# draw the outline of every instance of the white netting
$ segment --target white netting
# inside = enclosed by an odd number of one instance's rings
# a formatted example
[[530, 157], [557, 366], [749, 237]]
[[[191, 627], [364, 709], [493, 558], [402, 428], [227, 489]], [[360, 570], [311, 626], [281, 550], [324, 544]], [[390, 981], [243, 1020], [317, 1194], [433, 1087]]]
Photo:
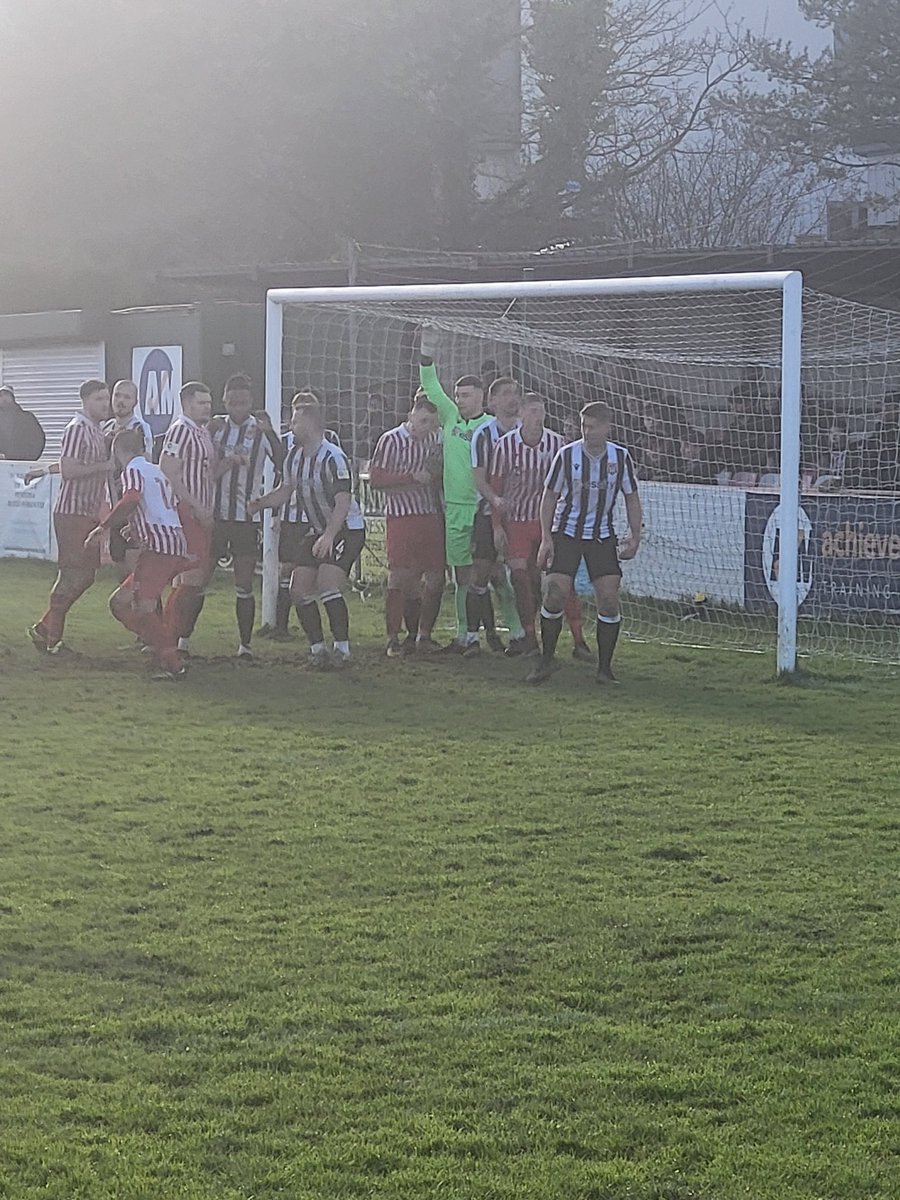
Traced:
[[[446, 390], [463, 374], [509, 374], [548, 400], [549, 424], [576, 437], [577, 410], [588, 400], [606, 399], [616, 414], [613, 436], [631, 449], [641, 477], [646, 533], [639, 557], [626, 567], [626, 628], [632, 637], [769, 650], [774, 643], [776, 585], [779, 562], [777, 517], [780, 447], [781, 291], [776, 290], [557, 297], [292, 303], [284, 306], [283, 399], [306, 385], [319, 391], [344, 444], [363, 468], [380, 433], [402, 420], [418, 383], [418, 330], [425, 324], [440, 332], [436, 364]], [[900, 393], [900, 315], [807, 291], [804, 301], [799, 651], [849, 655], [900, 662], [900, 508], [896, 393]], [[372, 521], [373, 547], [364, 569], [371, 578], [381, 570], [377, 521]]]

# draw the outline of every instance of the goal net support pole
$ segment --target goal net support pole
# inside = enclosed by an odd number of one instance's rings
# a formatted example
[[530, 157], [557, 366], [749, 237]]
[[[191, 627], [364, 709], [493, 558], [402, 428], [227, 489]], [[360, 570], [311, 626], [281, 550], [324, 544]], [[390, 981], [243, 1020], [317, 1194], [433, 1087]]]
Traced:
[[[682, 297], [689, 303], [691, 296], [769, 291], [781, 294], [781, 319], [780, 550], [778, 558], [778, 613], [777, 668], [782, 675], [796, 670], [797, 649], [802, 337], [803, 309], [803, 282], [800, 272], [744, 273], [580, 280], [499, 282], [492, 283], [275, 289], [267, 293], [266, 360], [266, 408], [276, 430], [280, 427], [283, 404], [290, 399], [285, 384], [284, 357], [284, 307], [398, 305], [408, 312], [410, 305], [422, 305], [422, 323], [428, 323], [428, 305], [475, 302], [513, 305], [530, 301], [569, 301], [607, 298]], [[263, 621], [274, 625], [278, 585], [277, 541], [270, 514], [264, 520], [263, 591]]]

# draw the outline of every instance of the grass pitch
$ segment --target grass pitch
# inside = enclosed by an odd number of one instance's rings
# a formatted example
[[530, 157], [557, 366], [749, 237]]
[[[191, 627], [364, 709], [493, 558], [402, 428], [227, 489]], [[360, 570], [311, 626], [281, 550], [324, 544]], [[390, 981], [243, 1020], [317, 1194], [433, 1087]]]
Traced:
[[[421, 665], [382, 660], [376, 612], [353, 607], [354, 627], [366, 630], [359, 662], [348, 674], [310, 677], [292, 663], [301, 648], [260, 646], [261, 666], [247, 669], [210, 658], [181, 687], [146, 686], [128, 638], [105, 613], [106, 579], [73, 612], [66, 638], [87, 657], [74, 663], [43, 660], [25, 643], [25, 628], [42, 610], [51, 569], [3, 562], [0, 566], [0, 1022], [0, 1196], [62, 1200], [452, 1198], [479, 1200], [854, 1200], [896, 1196], [900, 1167], [900, 1073], [897, 856], [900, 839], [897, 675], [838, 665], [791, 688], [773, 683], [771, 659], [622, 644], [620, 692], [597, 692], [590, 669], [571, 664], [539, 692], [521, 686], [522, 664], [492, 660]], [[229, 591], [221, 587], [201, 619], [196, 648], [212, 656], [236, 649]]]

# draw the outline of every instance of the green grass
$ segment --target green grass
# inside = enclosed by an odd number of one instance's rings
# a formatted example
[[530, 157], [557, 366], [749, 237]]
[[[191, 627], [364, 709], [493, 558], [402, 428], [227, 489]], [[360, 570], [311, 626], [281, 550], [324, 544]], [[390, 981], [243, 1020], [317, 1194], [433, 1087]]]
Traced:
[[[24, 641], [25, 626], [40, 613], [51, 573], [45, 566], [0, 563], [0, 1030], [0, 1196], [68, 1200], [450, 1197], [499, 1200], [847, 1200], [896, 1196], [900, 1165], [900, 1038], [898, 1034], [898, 701], [895, 675], [828, 664], [801, 687], [777, 687], [768, 658], [622, 644], [620, 693], [598, 693], [590, 669], [568, 665], [544, 691], [523, 688], [521, 664], [494, 661], [417, 665], [381, 660], [374, 609], [352, 612], [368, 636], [351, 673], [314, 678], [295, 668], [293, 647], [268, 648], [258, 670], [201, 662], [182, 687], [145, 686], [133, 649], [105, 612], [106, 580], [73, 612], [67, 638], [88, 657], [72, 664], [41, 659]], [[231, 602], [224, 587], [209, 601], [196, 641], [210, 655], [233, 649]]]

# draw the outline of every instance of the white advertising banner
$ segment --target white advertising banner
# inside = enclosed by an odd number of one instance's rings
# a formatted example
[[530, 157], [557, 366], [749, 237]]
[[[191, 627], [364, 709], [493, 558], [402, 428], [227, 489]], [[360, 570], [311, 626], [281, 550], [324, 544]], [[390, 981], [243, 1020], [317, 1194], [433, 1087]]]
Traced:
[[132, 355], [132, 379], [137, 386], [140, 410], [155, 436], [165, 433], [173, 418], [181, 413], [179, 395], [183, 380], [183, 348], [179, 346], [134, 347]]
[[52, 522], [52, 512], [59, 484], [59, 477], [45, 477], [26, 487], [23, 477], [33, 464], [3, 461], [0, 465], [0, 557], [54, 559], [56, 551]]

